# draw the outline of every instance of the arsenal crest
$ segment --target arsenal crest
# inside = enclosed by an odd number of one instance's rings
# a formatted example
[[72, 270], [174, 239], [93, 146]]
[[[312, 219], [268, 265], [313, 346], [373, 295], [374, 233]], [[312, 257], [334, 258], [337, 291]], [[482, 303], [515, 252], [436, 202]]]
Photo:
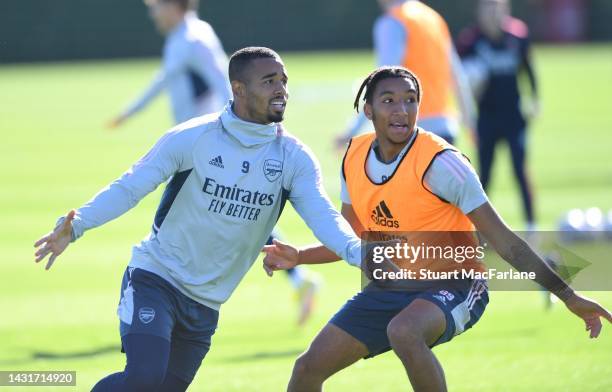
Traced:
[[263, 169], [264, 173], [267, 180], [271, 182], [275, 181], [279, 178], [282, 173], [282, 167], [283, 165], [281, 161], [273, 159], [268, 159], [264, 161]]

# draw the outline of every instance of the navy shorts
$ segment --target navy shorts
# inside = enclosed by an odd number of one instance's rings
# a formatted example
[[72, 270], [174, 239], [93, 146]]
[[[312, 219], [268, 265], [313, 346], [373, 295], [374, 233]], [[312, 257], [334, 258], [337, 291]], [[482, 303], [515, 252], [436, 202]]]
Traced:
[[365, 358], [370, 358], [390, 350], [391, 346], [387, 334], [387, 327], [391, 320], [417, 298], [427, 300], [439, 306], [446, 316], [446, 329], [440, 337], [431, 347], [450, 341], [455, 336], [470, 328], [480, 319], [489, 300], [486, 281], [482, 280], [476, 280], [457, 283], [447, 287], [441, 286], [420, 291], [397, 291], [383, 290], [371, 285], [350, 299], [329, 322], [340, 328], [364, 344], [370, 353]]
[[140, 269], [128, 267], [123, 278], [118, 313], [120, 320], [120, 333], [122, 337], [128, 334], [147, 334], [162, 337], [171, 343], [170, 357], [167, 371], [186, 381], [192, 381], [203, 359], [209, 350], [211, 343], [211, 338], [216, 329], [219, 315], [218, 311], [205, 306], [186, 296], [164, 279], [153, 273]]

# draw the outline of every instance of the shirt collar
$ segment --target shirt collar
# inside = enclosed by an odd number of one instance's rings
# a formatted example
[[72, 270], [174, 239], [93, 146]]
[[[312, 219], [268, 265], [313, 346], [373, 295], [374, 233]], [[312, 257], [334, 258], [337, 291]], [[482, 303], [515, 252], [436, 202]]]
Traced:
[[407, 143], [392, 161], [388, 162], [385, 162], [380, 155], [379, 148], [379, 144], [377, 139], [375, 139], [371, 146], [371, 152], [373, 152], [376, 159], [381, 163], [388, 165], [392, 164], [402, 158], [406, 153], [409, 147], [413, 142], [417, 135], [418, 126], [415, 128]]
[[277, 137], [277, 135], [281, 128], [279, 123], [260, 124], [246, 121], [241, 119], [232, 110], [233, 101], [230, 100], [221, 114], [220, 118], [224, 129], [241, 144], [246, 147], [251, 147], [271, 142]]

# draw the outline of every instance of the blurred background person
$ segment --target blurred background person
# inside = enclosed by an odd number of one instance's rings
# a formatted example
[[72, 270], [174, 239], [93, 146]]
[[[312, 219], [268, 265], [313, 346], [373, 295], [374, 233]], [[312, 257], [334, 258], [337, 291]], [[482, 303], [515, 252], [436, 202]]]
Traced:
[[162, 67], [146, 90], [118, 116], [112, 120], [110, 127], [119, 126], [130, 117], [146, 107], [162, 90], [166, 90], [169, 96], [174, 119], [174, 123], [178, 124], [194, 117], [220, 111], [230, 98], [230, 89], [227, 73], [228, 60], [221, 43], [212, 27], [206, 22], [200, 19], [196, 12], [197, 2], [193, 0], [145, 0], [150, 15], [158, 31], [166, 37], [163, 52]]
[[[530, 46], [527, 26], [521, 21], [510, 16], [510, 5], [508, 0], [479, 0], [477, 11], [477, 25], [466, 29], [459, 35], [457, 46], [478, 103], [478, 113], [477, 128], [480, 176], [483, 187], [487, 190], [491, 181], [491, 172], [496, 146], [499, 141], [506, 140], [510, 150], [514, 175], [519, 185], [526, 224], [528, 231], [535, 231], [535, 221], [532, 189], [525, 163], [527, 142], [526, 133], [529, 118], [535, 117], [539, 111], [539, 104], [536, 77], [530, 54]], [[524, 73], [528, 78], [531, 96], [529, 100], [522, 100], [519, 85], [519, 78]]]
[[[474, 127], [475, 111], [468, 82], [464, 75], [446, 23], [442, 16], [430, 7], [417, 0], [377, 0], [384, 13], [376, 21], [373, 28], [374, 49], [378, 66], [386, 66], [400, 65], [409, 69], [415, 73], [421, 82], [424, 92], [419, 114], [419, 126], [443, 138], [450, 143], [454, 143], [459, 127], [452, 101], [452, 97], [454, 92], [461, 112], [462, 121], [471, 132]], [[336, 139], [337, 148], [342, 147], [363, 128], [368, 119], [361, 113], [349, 123], [347, 130]]]

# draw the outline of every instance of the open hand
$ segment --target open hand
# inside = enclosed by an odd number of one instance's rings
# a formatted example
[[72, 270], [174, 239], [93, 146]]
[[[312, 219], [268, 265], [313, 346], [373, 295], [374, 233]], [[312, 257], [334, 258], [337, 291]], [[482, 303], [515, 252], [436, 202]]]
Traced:
[[586, 330], [590, 332], [590, 338], [597, 338], [601, 332], [602, 326], [600, 318], [601, 317], [612, 323], [612, 315], [604, 308], [596, 302], [589, 299], [578, 294], [575, 294], [567, 299], [565, 303], [569, 310], [584, 320], [586, 326]]
[[36, 241], [34, 245], [37, 249], [35, 253], [35, 262], [37, 263], [44, 259], [47, 255], [51, 254], [45, 268], [47, 271], [52, 265], [57, 257], [65, 250], [72, 240], [72, 222], [77, 211], [71, 210], [66, 216], [62, 224], [58, 225], [54, 230]]

